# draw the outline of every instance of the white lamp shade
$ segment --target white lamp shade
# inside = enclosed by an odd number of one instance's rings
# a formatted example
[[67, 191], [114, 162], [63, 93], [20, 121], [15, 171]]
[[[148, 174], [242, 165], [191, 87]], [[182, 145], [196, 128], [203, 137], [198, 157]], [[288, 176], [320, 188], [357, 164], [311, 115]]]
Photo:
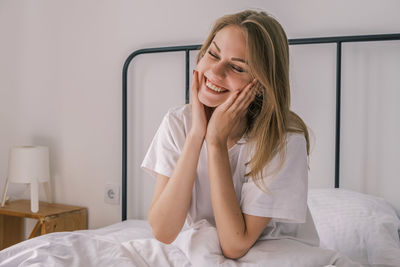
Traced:
[[11, 148], [9, 156], [9, 161], [8, 176], [9, 182], [20, 183], [29, 183], [33, 181], [42, 182], [46, 182], [50, 180], [49, 165], [49, 151], [48, 147], [40, 146], [23, 146], [21, 147], [15, 147]]

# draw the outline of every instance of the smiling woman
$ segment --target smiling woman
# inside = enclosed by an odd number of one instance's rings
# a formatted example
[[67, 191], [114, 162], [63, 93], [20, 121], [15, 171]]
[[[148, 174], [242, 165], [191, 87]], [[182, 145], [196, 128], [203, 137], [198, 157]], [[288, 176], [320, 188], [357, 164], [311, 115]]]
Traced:
[[239, 258], [246, 254], [257, 240], [289, 238], [311, 245], [319, 245], [319, 239], [307, 207], [308, 166], [307, 161], [309, 146], [307, 127], [297, 115], [289, 110], [290, 104], [288, 40], [280, 24], [265, 12], [245, 11], [225, 16], [218, 20], [200, 50], [191, 88], [192, 104], [169, 110], [159, 128], [141, 166], [158, 178], [148, 216], [154, 236], [161, 242], [170, 243], [175, 240], [185, 223], [189, 227], [194, 227], [202, 220], [216, 227], [223, 254], [229, 258]]
[[253, 80], [253, 78], [246, 63], [246, 46], [247, 42], [245, 33], [239, 26], [231, 25], [224, 28], [217, 33], [212, 43], [208, 48], [206, 54], [200, 58], [197, 68], [198, 72], [204, 76], [204, 80], [200, 82], [199, 99], [204, 105], [211, 107], [215, 107], [221, 104], [231, 95], [242, 89]]

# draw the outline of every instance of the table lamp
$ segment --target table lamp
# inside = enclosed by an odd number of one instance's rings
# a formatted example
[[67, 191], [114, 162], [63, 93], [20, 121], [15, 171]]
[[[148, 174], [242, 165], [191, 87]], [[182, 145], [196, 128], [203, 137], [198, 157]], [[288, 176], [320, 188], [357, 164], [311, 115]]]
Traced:
[[10, 149], [9, 157], [8, 176], [6, 180], [1, 206], [4, 207], [9, 183], [26, 183], [30, 184], [31, 211], [35, 213], [39, 211], [39, 183], [43, 183], [46, 195], [48, 201], [51, 202], [50, 183], [49, 160], [49, 151], [48, 147], [40, 146], [24, 146], [20, 147], [14, 147]]

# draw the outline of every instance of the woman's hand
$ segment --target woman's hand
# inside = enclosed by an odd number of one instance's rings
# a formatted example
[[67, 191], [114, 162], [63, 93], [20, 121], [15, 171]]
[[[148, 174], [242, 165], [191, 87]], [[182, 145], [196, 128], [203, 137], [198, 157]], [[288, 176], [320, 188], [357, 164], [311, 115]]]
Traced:
[[190, 130], [189, 135], [204, 140], [206, 134], [207, 126], [207, 119], [205, 110], [205, 106], [199, 101], [198, 96], [199, 91], [201, 82], [204, 76], [194, 69], [194, 73], [191, 86], [192, 104], [192, 125]]
[[206, 134], [206, 140], [207, 144], [215, 144], [226, 145], [228, 138], [232, 131], [240, 122], [246, 115], [248, 107], [255, 97], [258, 87], [256, 84], [257, 81], [255, 79], [245, 87], [245, 88], [234, 93], [223, 103], [215, 109], [208, 123]]

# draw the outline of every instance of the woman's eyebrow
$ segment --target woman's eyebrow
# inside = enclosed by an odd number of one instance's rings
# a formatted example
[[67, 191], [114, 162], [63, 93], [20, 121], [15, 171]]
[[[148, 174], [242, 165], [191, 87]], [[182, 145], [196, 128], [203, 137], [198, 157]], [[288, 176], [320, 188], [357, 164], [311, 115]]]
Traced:
[[234, 57], [230, 59], [233, 61], [237, 61], [247, 64], [247, 61], [244, 60], [240, 58], [236, 58]]
[[213, 43], [218, 51], [218, 52], [222, 51], [220, 49], [215, 42], [216, 41], [211, 42]]
[[[247, 64], [247, 60], [246, 62], [245, 60], [240, 58], [232, 57], [231, 60], [233, 61], [237, 61]], [[220, 48], [218, 46], [215, 42], [214, 40], [213, 42], [212, 42], [218, 51], [219, 52], [221, 52]]]

